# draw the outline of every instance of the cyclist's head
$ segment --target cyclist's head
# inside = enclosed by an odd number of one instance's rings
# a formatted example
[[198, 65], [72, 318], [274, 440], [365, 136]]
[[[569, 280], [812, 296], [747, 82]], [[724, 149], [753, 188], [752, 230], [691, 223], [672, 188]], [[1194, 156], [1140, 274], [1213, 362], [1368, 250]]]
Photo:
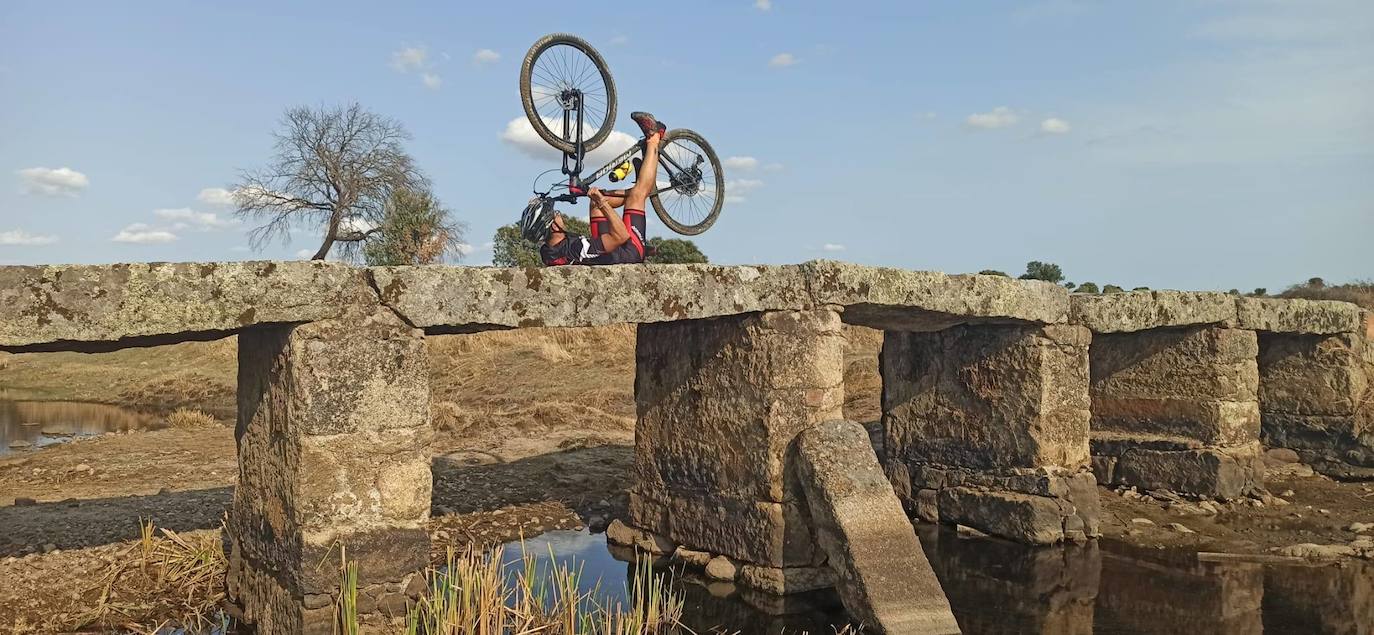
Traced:
[[548, 238], [556, 214], [554, 210], [552, 201], [541, 197], [532, 199], [522, 213], [519, 226], [522, 237], [526, 240], [537, 243], [545, 242]]

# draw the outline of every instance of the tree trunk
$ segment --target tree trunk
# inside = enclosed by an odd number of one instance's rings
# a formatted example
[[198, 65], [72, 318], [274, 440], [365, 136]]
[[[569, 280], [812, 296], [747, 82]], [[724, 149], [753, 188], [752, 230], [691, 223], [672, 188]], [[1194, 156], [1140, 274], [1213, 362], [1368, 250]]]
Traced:
[[333, 245], [341, 217], [341, 212], [335, 211], [331, 216], [330, 222], [327, 229], [327, 233], [323, 242], [318, 251], [312, 256], [311, 260], [324, 260], [327, 256]]

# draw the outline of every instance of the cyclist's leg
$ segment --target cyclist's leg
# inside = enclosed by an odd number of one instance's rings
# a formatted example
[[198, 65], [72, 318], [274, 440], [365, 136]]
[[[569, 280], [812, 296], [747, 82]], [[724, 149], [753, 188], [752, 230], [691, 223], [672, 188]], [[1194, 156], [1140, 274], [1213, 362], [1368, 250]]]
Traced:
[[645, 139], [645, 147], [643, 159], [640, 168], [636, 173], [636, 180], [632, 188], [625, 192], [624, 205], [626, 211], [636, 210], [642, 213], [645, 209], [648, 198], [653, 192], [656, 186], [656, 178], [658, 158], [658, 151], [662, 137], [661, 133], [649, 134]]

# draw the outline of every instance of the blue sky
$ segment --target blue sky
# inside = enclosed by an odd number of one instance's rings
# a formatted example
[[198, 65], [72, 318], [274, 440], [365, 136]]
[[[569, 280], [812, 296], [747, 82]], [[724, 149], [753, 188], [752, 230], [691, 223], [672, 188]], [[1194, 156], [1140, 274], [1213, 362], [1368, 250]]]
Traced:
[[[716, 263], [785, 263], [825, 257], [906, 268], [966, 272], [992, 267], [1018, 273], [1029, 259], [1057, 261], [1074, 281], [1204, 289], [1279, 287], [1312, 276], [1341, 281], [1374, 276], [1374, 4], [1367, 0], [1090, 2], [828, 2], [740, 0], [684, 3], [190, 3], [4, 3], [0, 17], [0, 264], [289, 258], [318, 245], [317, 236], [302, 230], [292, 244], [248, 252], [244, 226], [206, 188], [228, 188], [240, 170], [264, 165], [283, 109], [352, 102], [402, 122], [414, 136], [408, 147], [435, 184], [436, 193], [469, 227], [467, 264], [487, 264], [491, 233], [519, 213], [537, 173], [556, 164], [553, 154], [506, 132], [523, 117], [517, 91], [518, 64], [529, 44], [548, 31], [578, 32], [601, 50], [617, 80], [623, 131], [633, 131], [627, 112], [640, 108], [706, 135], [724, 160], [730, 198], [718, 223], [696, 241]], [[650, 235], [672, 235], [651, 216]]]

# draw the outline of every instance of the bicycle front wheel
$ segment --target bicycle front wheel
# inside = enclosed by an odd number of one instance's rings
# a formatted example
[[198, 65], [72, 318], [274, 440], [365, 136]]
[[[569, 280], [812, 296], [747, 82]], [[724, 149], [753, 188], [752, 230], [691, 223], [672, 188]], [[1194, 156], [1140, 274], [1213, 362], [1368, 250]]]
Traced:
[[723, 206], [725, 187], [720, 161], [711, 147], [701, 135], [689, 129], [674, 129], [667, 132], [660, 147], [655, 193], [651, 197], [651, 202], [660, 220], [674, 232], [685, 235], [697, 235], [705, 231], [716, 221]]
[[520, 76], [520, 94], [526, 115], [537, 134], [548, 143], [562, 152], [571, 153], [576, 150], [577, 128], [576, 113], [571, 113], [572, 118], [565, 134], [563, 121], [565, 110], [576, 106], [575, 97], [580, 94], [583, 121], [582, 130], [584, 151], [590, 151], [598, 147], [608, 136], [613, 128], [616, 111], [616, 95], [613, 80], [605, 62], [597, 51], [583, 39], [569, 34], [556, 33], [543, 37], [532, 46], [523, 60]]

